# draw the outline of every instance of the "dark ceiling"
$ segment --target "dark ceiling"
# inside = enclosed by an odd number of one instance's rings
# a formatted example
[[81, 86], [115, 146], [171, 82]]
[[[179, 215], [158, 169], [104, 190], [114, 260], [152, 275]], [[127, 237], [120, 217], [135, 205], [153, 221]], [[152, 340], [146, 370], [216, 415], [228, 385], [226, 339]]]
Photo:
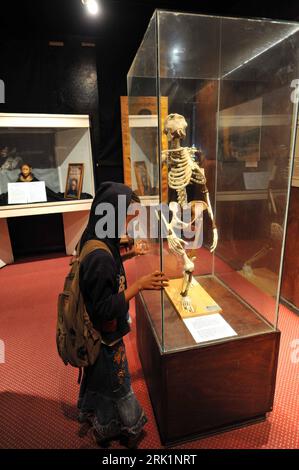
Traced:
[[0, 36], [21, 37], [36, 36], [49, 38], [49, 36], [58, 38], [66, 35], [95, 36], [99, 37], [108, 29], [116, 27], [120, 24], [124, 25], [121, 30], [115, 29], [113, 34], [121, 34], [129, 29], [133, 30], [135, 35], [139, 30], [143, 30], [155, 8], [190, 11], [213, 14], [256, 17], [254, 16], [282, 19], [295, 19], [299, 17], [298, 0], [279, 3], [250, 0], [250, 2], [226, 0], [222, 2], [211, 0], [207, 1], [193, 0], [159, 0], [98, 0], [102, 5], [102, 14], [98, 17], [94, 18], [87, 15], [80, 0], [28, 0], [1, 1], [1, 25]]

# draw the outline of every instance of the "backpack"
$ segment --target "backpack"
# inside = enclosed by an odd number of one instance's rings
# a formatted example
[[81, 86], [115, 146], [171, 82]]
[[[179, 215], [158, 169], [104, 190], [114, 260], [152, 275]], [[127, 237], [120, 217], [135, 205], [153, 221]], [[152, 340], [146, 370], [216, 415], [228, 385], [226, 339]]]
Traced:
[[59, 294], [58, 301], [58, 315], [56, 333], [56, 341], [58, 353], [65, 365], [69, 364], [79, 368], [86, 367], [94, 364], [99, 354], [101, 346], [101, 335], [99, 331], [95, 330], [85, 307], [83, 298], [79, 284], [79, 275], [80, 265], [87, 255], [98, 249], [104, 250], [112, 256], [111, 252], [106, 244], [99, 240], [90, 240], [84, 244], [82, 249], [79, 248], [79, 253], [71, 263], [71, 270], [65, 280], [63, 292]]

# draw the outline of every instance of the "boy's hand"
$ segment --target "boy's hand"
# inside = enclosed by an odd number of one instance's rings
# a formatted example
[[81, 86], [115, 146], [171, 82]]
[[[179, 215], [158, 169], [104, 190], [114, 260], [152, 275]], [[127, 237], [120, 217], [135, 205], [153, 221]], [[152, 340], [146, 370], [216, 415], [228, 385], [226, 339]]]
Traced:
[[138, 294], [141, 290], [160, 290], [168, 286], [168, 279], [163, 272], [155, 271], [155, 272], [147, 275], [140, 278], [136, 281], [124, 291], [125, 298], [127, 302]]
[[144, 290], [160, 290], [168, 286], [168, 279], [163, 272], [157, 271], [155, 271], [155, 272], [142, 277], [137, 281], [138, 285], [139, 291]]
[[125, 261], [130, 259], [136, 256], [143, 255], [145, 255], [148, 251], [148, 249], [146, 250], [145, 251], [143, 247], [143, 249], [138, 247], [133, 247], [132, 249], [128, 251], [123, 254], [122, 255], [122, 260]]

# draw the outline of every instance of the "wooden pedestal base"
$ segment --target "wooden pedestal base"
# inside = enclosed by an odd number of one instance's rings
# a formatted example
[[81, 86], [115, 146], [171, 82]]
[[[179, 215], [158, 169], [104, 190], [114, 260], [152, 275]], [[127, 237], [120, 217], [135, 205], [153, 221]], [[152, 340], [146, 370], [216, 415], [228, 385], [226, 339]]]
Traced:
[[165, 292], [166, 292], [171, 302], [175, 309], [183, 319], [203, 315], [214, 313], [219, 313], [223, 310], [221, 308], [202, 286], [194, 278], [194, 285], [189, 288], [189, 295], [192, 305], [194, 309], [194, 312], [190, 312], [184, 309], [182, 305], [182, 298], [180, 294], [182, 288], [182, 284], [183, 280], [181, 279], [173, 279], [169, 280], [169, 285], [165, 288]]
[[73, 255], [77, 244], [81, 237], [83, 232], [86, 227], [89, 217], [89, 211], [82, 211], [78, 212], [69, 212], [63, 214], [63, 218], [65, 241], [65, 247], [67, 255]]
[[14, 262], [14, 260], [12, 248], [10, 240], [9, 232], [8, 228], [7, 221], [6, 219], [1, 219], [0, 217], [0, 268], [4, 267], [5, 266]]
[[[186, 350], [162, 352], [148, 309], [140, 293], [136, 299], [138, 349], [159, 430], [162, 443], [168, 445], [208, 435], [265, 419], [266, 413], [272, 410], [279, 348], [280, 332], [270, 330], [264, 333], [199, 347], [198, 345]], [[176, 315], [177, 321], [184, 322]], [[167, 322], [163, 326], [167, 330]]]

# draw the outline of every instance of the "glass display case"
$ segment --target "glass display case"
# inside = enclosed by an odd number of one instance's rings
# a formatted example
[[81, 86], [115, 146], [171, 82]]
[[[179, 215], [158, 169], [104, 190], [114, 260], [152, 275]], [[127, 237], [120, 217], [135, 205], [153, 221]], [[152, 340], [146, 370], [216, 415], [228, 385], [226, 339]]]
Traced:
[[11, 239], [7, 219], [14, 217], [34, 216], [39, 215], [61, 213], [63, 218], [66, 254], [72, 254], [83, 230], [86, 225], [91, 205], [95, 192], [94, 177], [90, 131], [90, 121], [88, 115], [7, 114], [1, 113], [0, 119], [0, 268], [14, 261]]
[[[0, 196], [7, 193], [8, 183], [17, 182], [21, 169], [22, 164], [27, 164], [32, 168], [32, 172], [37, 180], [45, 182], [45, 186], [49, 189], [48, 202], [59, 200], [59, 194], [62, 201], [66, 190], [69, 164], [83, 164], [84, 170], [82, 185], [82, 194], [94, 195], [94, 183], [90, 133], [89, 116], [82, 116], [15, 114], [0, 114]], [[0, 199], [4, 205], [4, 198]]]
[[[163, 440], [167, 442], [192, 434], [207, 432], [257, 416], [264, 416], [272, 407], [279, 340], [278, 319], [281, 276], [297, 117], [297, 87], [299, 48], [299, 24], [261, 19], [243, 19], [218, 17], [162, 11], [155, 12], [128, 75], [128, 105], [130, 122], [138, 122], [134, 105], [137, 98], [143, 114], [148, 114], [139, 101], [156, 95], [156, 107], [150, 129], [131, 129], [131, 152], [132, 172], [139, 165], [147, 175], [142, 194], [156, 197], [157, 206], [154, 210], [158, 224], [158, 233], [150, 232], [148, 223], [144, 232], [149, 251], [136, 260], [136, 275], [140, 276], [149, 271], [162, 270], [169, 279], [169, 286], [162, 291], [143, 291], [138, 298], [137, 309], [140, 337], [139, 350]], [[178, 400], [174, 405], [172, 387], [190, 380], [196, 396], [204, 396], [202, 407], [195, 405], [188, 410], [183, 407], [181, 417], [186, 426], [173, 425], [175, 406], [181, 406]], [[155, 381], [151, 362], [146, 356], [155, 354], [160, 357], [165, 399], [167, 411], [162, 411], [160, 405], [155, 403], [159, 380]], [[252, 385], [236, 373], [234, 361], [239, 361], [240, 372], [246, 361], [254, 386], [265, 393], [258, 408], [244, 390]], [[195, 375], [207, 373], [202, 357], [208, 362], [212, 376], [204, 391], [194, 380]], [[227, 385], [227, 376], [235, 383], [237, 399]], [[162, 117], [163, 99], [168, 103], [168, 119]], [[193, 416], [196, 407], [200, 424], [195, 425]], [[144, 332], [146, 328], [153, 341], [149, 343]], [[258, 380], [264, 372], [265, 384]], [[244, 413], [235, 413], [236, 408], [243, 408]], [[223, 402], [219, 397], [219, 389], [223, 392]], [[203, 408], [210, 411], [208, 419]], [[206, 397], [210, 392], [211, 404]], [[147, 207], [148, 214], [154, 209]], [[177, 363], [173, 370], [168, 368]]]

